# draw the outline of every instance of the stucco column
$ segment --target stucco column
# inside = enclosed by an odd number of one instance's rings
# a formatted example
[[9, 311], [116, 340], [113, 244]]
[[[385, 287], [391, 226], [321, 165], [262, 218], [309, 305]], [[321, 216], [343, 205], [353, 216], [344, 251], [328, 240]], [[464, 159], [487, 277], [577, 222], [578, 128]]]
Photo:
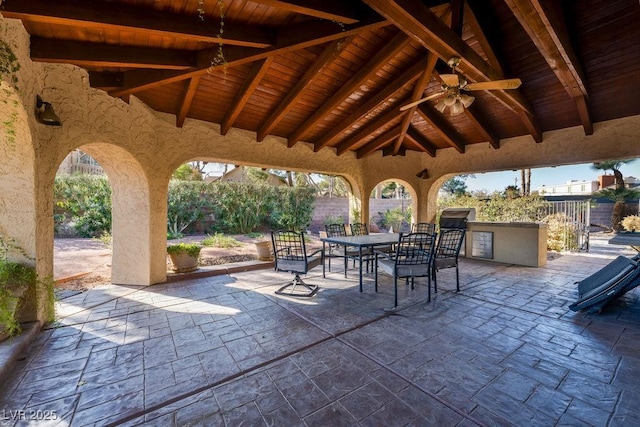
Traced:
[[435, 220], [437, 209], [437, 201], [439, 186], [434, 185], [434, 179], [421, 179], [416, 189], [417, 199], [414, 205], [413, 215], [415, 222], [434, 222]]

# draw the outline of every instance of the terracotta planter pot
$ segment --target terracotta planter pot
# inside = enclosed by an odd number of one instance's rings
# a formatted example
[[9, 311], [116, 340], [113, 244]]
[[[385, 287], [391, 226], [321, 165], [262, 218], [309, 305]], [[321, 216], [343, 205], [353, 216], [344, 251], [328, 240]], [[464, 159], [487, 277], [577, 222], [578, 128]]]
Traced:
[[270, 241], [260, 241], [255, 243], [257, 251], [258, 259], [262, 261], [269, 261], [273, 260], [272, 246]]
[[179, 252], [177, 253], [169, 254], [171, 261], [173, 266], [172, 271], [176, 273], [185, 273], [194, 271], [198, 269], [198, 257], [194, 257], [189, 255], [185, 252]]

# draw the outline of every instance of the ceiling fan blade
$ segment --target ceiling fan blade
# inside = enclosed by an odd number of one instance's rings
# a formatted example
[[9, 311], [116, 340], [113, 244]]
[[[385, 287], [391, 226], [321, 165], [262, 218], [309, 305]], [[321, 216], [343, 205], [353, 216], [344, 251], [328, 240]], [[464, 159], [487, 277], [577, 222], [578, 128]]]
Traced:
[[448, 86], [458, 86], [459, 84], [459, 78], [458, 74], [440, 74], [440, 77], [444, 83]]
[[422, 103], [440, 96], [446, 93], [444, 92], [440, 92], [428, 96], [414, 102], [407, 104], [399, 108], [400, 111], [404, 111]]
[[463, 89], [468, 91], [481, 90], [494, 90], [515, 89], [519, 87], [522, 83], [520, 79], [517, 78], [513, 79], [508, 79], [492, 81], [484, 82], [470, 83], [466, 85]]

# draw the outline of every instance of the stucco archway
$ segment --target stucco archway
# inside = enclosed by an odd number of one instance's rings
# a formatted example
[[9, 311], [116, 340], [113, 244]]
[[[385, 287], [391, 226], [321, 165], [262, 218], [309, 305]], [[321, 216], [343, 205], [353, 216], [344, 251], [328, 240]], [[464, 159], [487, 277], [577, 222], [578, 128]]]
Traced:
[[[90, 143], [78, 147], [99, 162], [107, 175], [112, 191], [112, 244], [113, 248], [112, 263], [112, 282], [120, 284], [149, 284], [164, 280], [164, 276], [154, 274], [152, 262], [152, 245], [150, 240], [151, 220], [151, 189], [147, 175], [137, 160], [127, 151], [120, 147], [105, 143]], [[154, 194], [155, 198], [162, 197], [162, 194]], [[166, 273], [165, 269], [161, 273]]]
[[411, 209], [411, 214], [410, 223], [414, 223], [417, 222], [417, 214], [419, 207], [418, 193], [411, 183], [407, 181], [400, 178], [386, 178], [375, 183], [367, 194], [370, 195], [367, 199], [367, 205], [371, 204], [370, 203], [370, 196], [374, 190], [376, 186], [390, 182], [402, 185], [409, 194], [410, 198], [410, 203], [408, 207]]

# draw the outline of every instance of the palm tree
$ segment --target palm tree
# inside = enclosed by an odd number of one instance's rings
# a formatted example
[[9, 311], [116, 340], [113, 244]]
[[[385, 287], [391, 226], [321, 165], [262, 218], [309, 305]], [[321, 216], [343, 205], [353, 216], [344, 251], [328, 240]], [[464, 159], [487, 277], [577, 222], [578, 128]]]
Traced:
[[522, 189], [521, 194], [523, 196], [529, 196], [531, 193], [531, 188], [530, 190], [531, 182], [531, 169], [529, 168], [525, 168], [520, 170], [521, 174]]
[[626, 204], [625, 202], [627, 199], [640, 197], [640, 191], [626, 188], [620, 189], [617, 188], [613, 189], [610, 188], [601, 190], [594, 194], [614, 201], [614, 203], [611, 220], [613, 230], [617, 232], [621, 231], [623, 227], [621, 223], [625, 215]]
[[611, 220], [613, 230], [618, 233], [622, 228], [621, 222], [625, 215], [626, 199], [640, 197], [640, 191], [632, 189], [627, 189], [625, 184], [623, 175], [619, 168], [623, 165], [634, 161], [637, 159], [628, 159], [624, 160], [616, 160], [593, 163], [592, 168], [598, 170], [611, 170], [615, 178], [615, 189], [602, 189], [594, 194], [612, 200], [614, 203]]

